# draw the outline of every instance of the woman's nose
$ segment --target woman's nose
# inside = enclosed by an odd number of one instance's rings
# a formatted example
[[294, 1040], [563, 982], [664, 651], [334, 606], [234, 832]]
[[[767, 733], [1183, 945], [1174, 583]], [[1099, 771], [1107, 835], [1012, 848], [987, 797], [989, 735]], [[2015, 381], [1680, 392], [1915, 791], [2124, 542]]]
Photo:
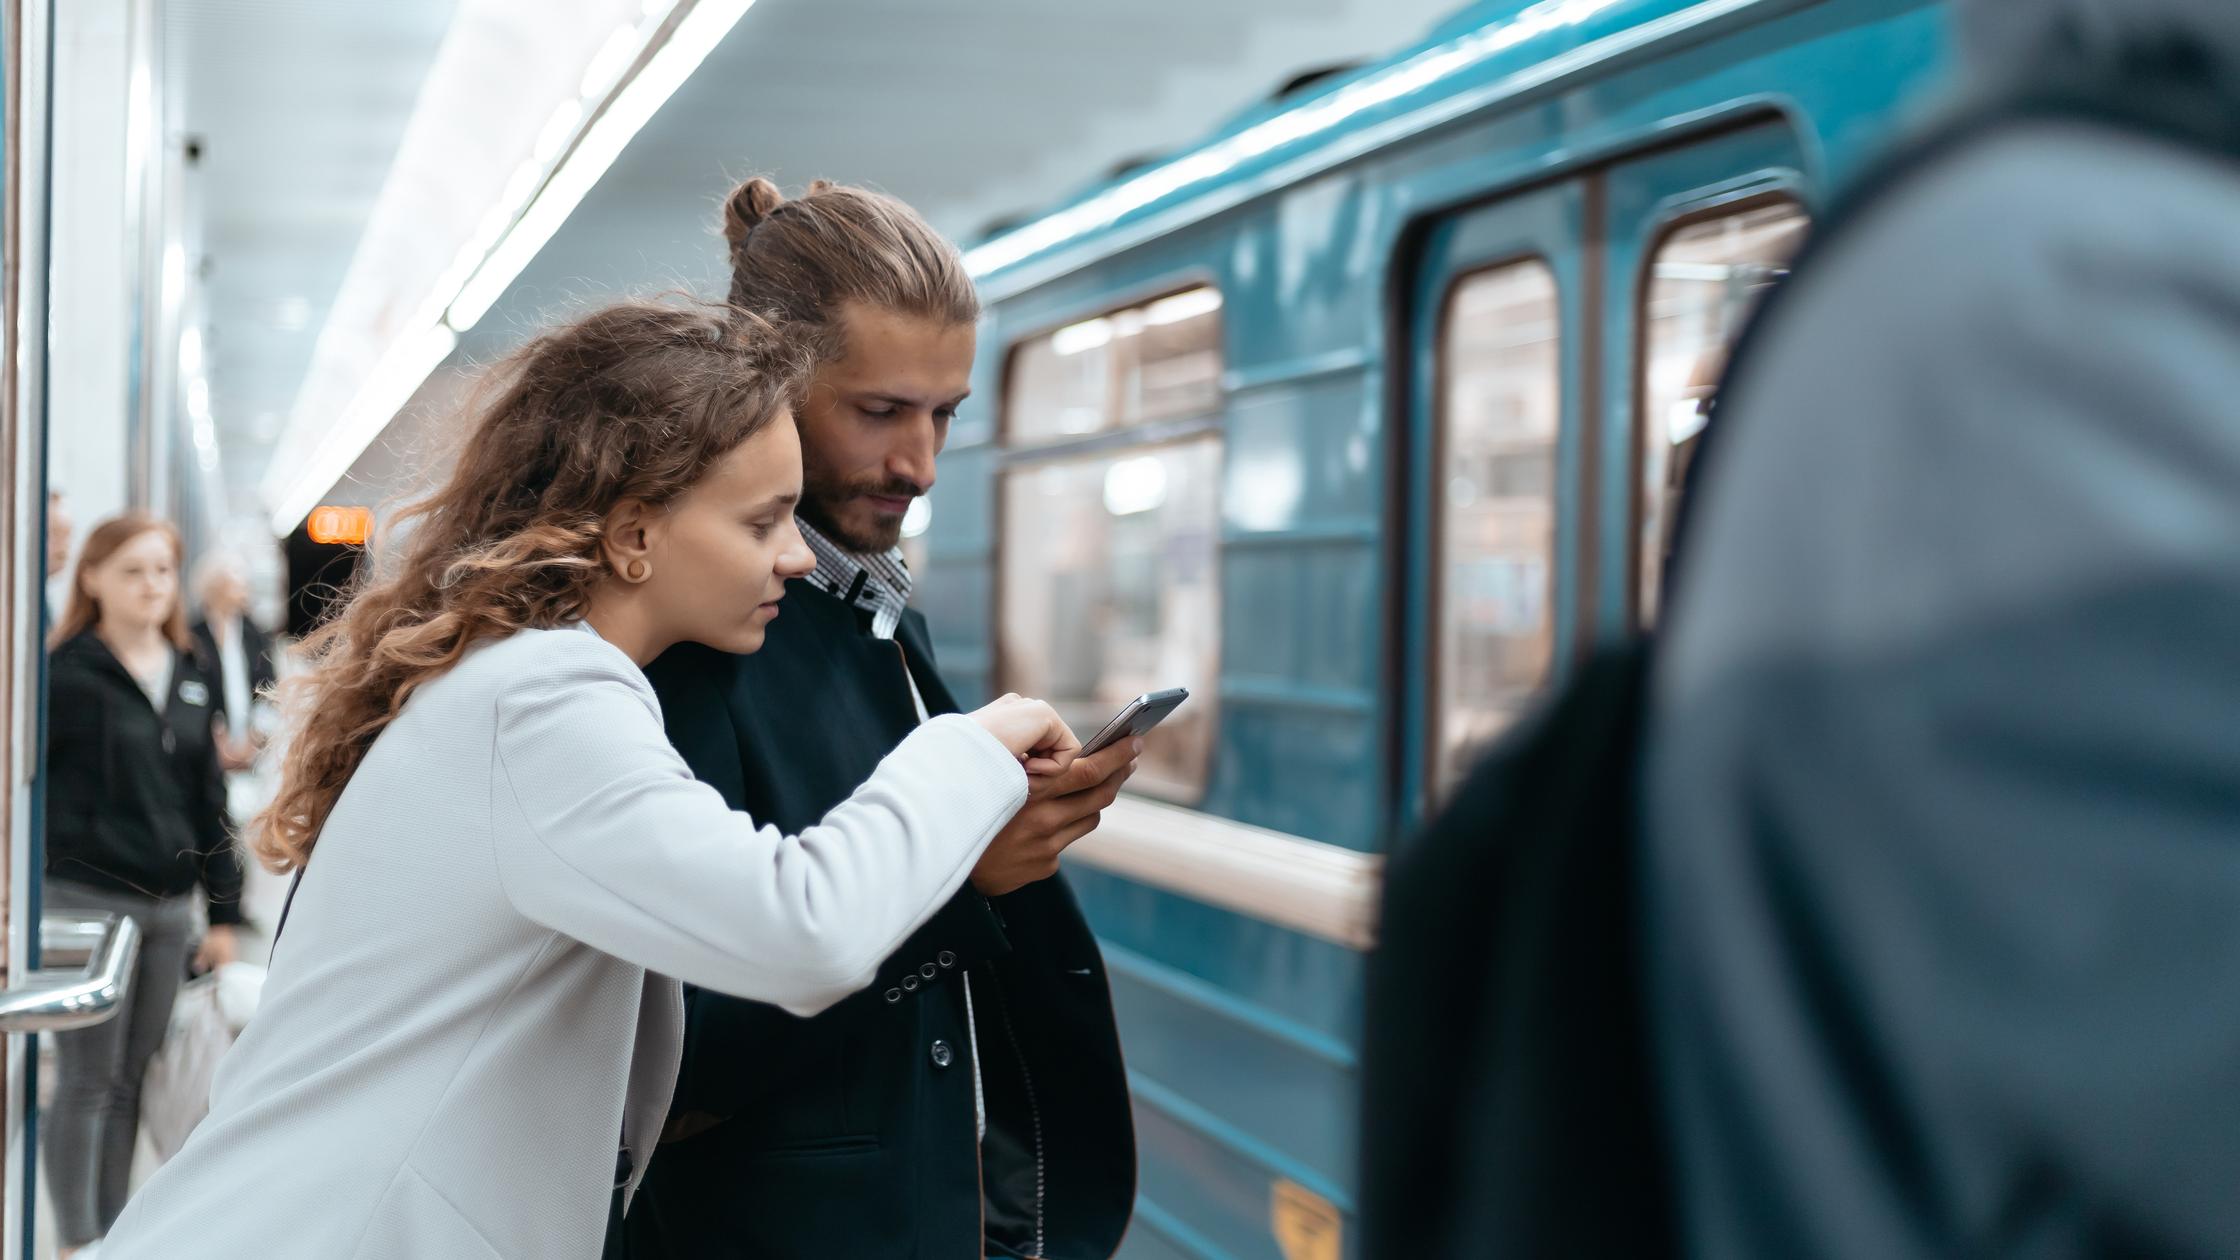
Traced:
[[816, 560], [796, 525], [789, 523], [787, 527], [790, 534], [789, 540], [777, 559], [776, 570], [781, 576], [789, 579], [806, 576], [815, 570]]

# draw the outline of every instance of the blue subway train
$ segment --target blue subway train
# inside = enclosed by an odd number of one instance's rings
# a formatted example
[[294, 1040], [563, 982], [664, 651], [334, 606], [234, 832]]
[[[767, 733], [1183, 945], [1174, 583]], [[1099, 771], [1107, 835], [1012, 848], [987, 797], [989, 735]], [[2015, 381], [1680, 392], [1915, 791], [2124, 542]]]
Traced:
[[966, 701], [1008, 690], [1050, 696], [1086, 731], [1140, 692], [1185, 685], [1193, 696], [1153, 738], [1131, 791], [1069, 858], [1070, 876], [1105, 946], [1136, 1102], [1142, 1169], [1128, 1258], [1352, 1255], [1363, 952], [1373, 944], [1380, 864], [1489, 740], [1593, 643], [1653, 619], [1673, 503], [1729, 339], [1835, 188], [1931, 99], [1950, 44], [1942, 6], [1927, 0], [1491, 0], [1469, 7], [1397, 57], [1317, 82], [1232, 121], [1203, 142], [980, 243], [967, 256], [989, 302], [970, 415], [957, 421], [919, 538], [920, 590], [945, 673]]

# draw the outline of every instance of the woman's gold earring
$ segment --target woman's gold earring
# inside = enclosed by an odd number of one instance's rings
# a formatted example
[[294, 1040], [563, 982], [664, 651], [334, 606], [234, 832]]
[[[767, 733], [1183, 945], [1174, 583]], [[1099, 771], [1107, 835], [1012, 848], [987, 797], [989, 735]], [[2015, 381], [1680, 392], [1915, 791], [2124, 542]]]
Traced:
[[650, 576], [650, 566], [643, 558], [632, 560], [626, 567], [623, 574], [626, 580], [634, 584], [644, 583]]

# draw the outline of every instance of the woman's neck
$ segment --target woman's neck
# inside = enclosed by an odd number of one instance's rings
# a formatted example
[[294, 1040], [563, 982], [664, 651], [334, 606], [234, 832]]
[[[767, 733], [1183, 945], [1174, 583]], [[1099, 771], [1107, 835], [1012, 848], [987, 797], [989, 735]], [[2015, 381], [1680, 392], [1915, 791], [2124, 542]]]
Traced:
[[646, 608], [628, 592], [610, 588], [594, 593], [588, 604], [584, 619], [602, 639], [626, 654], [641, 668], [648, 664], [674, 643], [674, 637], [664, 637]]
[[105, 620], [96, 627], [95, 634], [120, 657], [143, 659], [167, 650], [170, 645], [161, 625], [129, 626]]

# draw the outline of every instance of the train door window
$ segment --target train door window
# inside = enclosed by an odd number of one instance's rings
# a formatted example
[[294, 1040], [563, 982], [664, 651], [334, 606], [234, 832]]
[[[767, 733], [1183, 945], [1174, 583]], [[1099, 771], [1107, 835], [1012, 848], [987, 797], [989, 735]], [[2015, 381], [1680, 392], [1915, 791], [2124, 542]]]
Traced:
[[1557, 277], [1545, 262], [1527, 259], [1464, 276], [1448, 297], [1439, 334], [1436, 574], [1438, 611], [1435, 649], [1434, 776], [1441, 793], [1457, 782], [1484, 745], [1510, 724], [1550, 671], [1554, 646], [1553, 582], [1557, 525], [1556, 453], [1562, 411], [1560, 313]]
[[1220, 634], [1219, 544], [1222, 443], [1217, 427], [1163, 426], [1132, 443], [1126, 430], [1152, 420], [1181, 421], [1218, 415], [1222, 366], [1218, 292], [1202, 287], [1074, 325], [1018, 345], [1010, 356], [1006, 383], [1005, 466], [1001, 477], [998, 621], [1001, 687], [1049, 699], [1084, 739], [1138, 694], [1173, 686], [1189, 687], [1192, 697], [1149, 742], [1130, 789], [1188, 804], [1203, 796], [1215, 731]]
[[1786, 198], [1688, 220], [1668, 231], [1652, 258], [1646, 296], [1645, 347], [1638, 423], [1639, 513], [1637, 595], [1640, 623], [1649, 626], [1657, 619], [1681, 488], [1709, 415], [1728, 350], [1757, 301], [1785, 271], [1810, 223], [1804, 209]]
[[1096, 433], [1139, 423], [1202, 414], [1217, 409], [1221, 400], [1221, 293], [1210, 286], [1198, 286], [1136, 306], [1078, 322], [1019, 345], [1012, 353], [1007, 391], [1010, 438], [1019, 441], [1046, 441]]

